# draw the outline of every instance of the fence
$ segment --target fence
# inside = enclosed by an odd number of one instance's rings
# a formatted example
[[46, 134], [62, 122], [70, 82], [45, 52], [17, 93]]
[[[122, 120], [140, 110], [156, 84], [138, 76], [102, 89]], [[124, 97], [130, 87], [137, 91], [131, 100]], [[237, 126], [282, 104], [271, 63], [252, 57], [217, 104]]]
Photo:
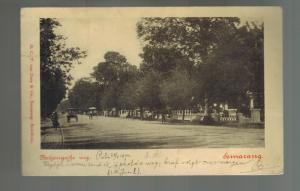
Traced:
[[237, 117], [235, 116], [231, 116], [227, 117], [220, 117], [220, 121], [222, 122], [226, 122], [237, 121]]

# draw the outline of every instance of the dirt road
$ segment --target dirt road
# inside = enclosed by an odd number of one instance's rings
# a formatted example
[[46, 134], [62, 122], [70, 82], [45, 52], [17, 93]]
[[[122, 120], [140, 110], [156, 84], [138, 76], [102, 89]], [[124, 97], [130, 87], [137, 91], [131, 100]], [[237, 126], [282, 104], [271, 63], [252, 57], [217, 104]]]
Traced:
[[[197, 147], [204, 148], [219, 148], [260, 147], [264, 147], [264, 129], [231, 128], [229, 127], [195, 125], [175, 124], [162, 124], [158, 121], [144, 121], [131, 119], [104, 117], [95, 117], [91, 120], [86, 116], [81, 115], [78, 122], [72, 121], [68, 123], [64, 120], [60, 121], [63, 128], [64, 142], [63, 146], [57, 145], [54, 148], [73, 149], [125, 149], [170, 148], [193, 148]], [[51, 144], [42, 144], [42, 148], [52, 148]]]

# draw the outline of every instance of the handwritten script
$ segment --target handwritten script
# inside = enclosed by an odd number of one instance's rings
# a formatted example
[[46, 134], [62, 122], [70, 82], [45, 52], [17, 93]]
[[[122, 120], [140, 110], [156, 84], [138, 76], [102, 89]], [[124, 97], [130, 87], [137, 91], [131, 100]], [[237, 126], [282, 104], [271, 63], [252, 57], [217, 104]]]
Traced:
[[[166, 169], [173, 169], [177, 170], [184, 169], [192, 169], [201, 167], [208, 168], [212, 167], [217, 168], [221, 167], [232, 168], [244, 166], [250, 171], [248, 172], [253, 172], [262, 170], [262, 165], [260, 159], [240, 160], [226, 159], [222, 158], [219, 160], [186, 159], [180, 159], [179, 157], [165, 156], [160, 156], [160, 152], [147, 152], [142, 158], [138, 158], [134, 157], [129, 153], [123, 152], [113, 152], [99, 151], [95, 154], [90, 156], [88, 155], [82, 155], [76, 156], [72, 154], [68, 155], [59, 156], [53, 155], [40, 155], [40, 159], [44, 165], [50, 170], [57, 170], [61, 168], [68, 167], [96, 168], [106, 171], [103, 175], [112, 176], [134, 176], [143, 175], [145, 169], [153, 171], [157, 170]], [[259, 167], [256, 165], [259, 164]]]

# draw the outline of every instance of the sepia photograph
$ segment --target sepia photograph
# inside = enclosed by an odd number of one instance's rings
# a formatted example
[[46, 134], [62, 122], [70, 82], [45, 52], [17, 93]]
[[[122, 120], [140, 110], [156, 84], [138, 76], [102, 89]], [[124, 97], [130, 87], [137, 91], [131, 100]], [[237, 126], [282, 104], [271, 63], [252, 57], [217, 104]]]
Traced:
[[53, 17], [39, 18], [40, 68], [40, 149], [174, 149], [197, 148], [265, 148], [265, 104], [264, 71], [264, 20], [260, 17], [209, 17], [122, 17], [59, 18]]
[[282, 10], [278, 7], [128, 7], [103, 8], [25, 8], [21, 10], [21, 34], [22, 123], [22, 174], [30, 176], [113, 176], [218, 175], [260, 175], [283, 174], [283, 142], [282, 43]]

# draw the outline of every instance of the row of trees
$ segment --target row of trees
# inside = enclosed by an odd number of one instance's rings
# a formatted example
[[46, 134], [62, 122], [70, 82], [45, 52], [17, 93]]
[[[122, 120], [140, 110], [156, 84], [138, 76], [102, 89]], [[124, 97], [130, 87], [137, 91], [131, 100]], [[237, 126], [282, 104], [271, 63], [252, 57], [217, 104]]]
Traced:
[[240, 25], [240, 18], [225, 18], [221, 17], [215, 18], [171, 18], [143, 18], [137, 24], [137, 35], [144, 45], [141, 55], [142, 61], [139, 68], [129, 63], [124, 55], [114, 51], [107, 52], [104, 56], [105, 61], [98, 64], [95, 68], [90, 78], [78, 80], [69, 95], [70, 104], [75, 107], [84, 108], [95, 106], [100, 110], [123, 109], [132, 109], [138, 108], [161, 112], [170, 109], [185, 109], [201, 105], [211, 106], [216, 103], [226, 103], [240, 110], [248, 104], [247, 91], [255, 92], [257, 96], [256, 107], [264, 109], [264, 101], [263, 30], [263, 24], [247, 23]]

